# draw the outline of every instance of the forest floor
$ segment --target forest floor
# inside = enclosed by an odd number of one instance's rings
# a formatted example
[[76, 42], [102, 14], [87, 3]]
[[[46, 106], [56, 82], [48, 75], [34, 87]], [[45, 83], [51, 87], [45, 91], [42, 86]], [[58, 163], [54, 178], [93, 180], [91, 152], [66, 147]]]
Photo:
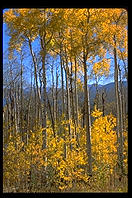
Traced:
[[85, 184], [86, 185], [82, 184], [81, 186], [81, 184], [76, 186], [76, 185], [69, 189], [62, 190], [58, 189], [55, 187], [50, 187], [50, 184], [49, 186], [45, 188], [44, 186], [41, 188], [34, 187], [34, 189], [29, 190], [22, 188], [24, 189], [17, 187], [19, 188], [11, 187], [13, 188], [9, 187], [10, 188], [4, 187], [3, 189], [3, 193], [11, 193], [9, 192], [18, 193], [64, 193], [62, 192], [67, 193], [106, 193], [110, 192], [115, 193], [119, 192], [126, 193], [128, 192], [128, 182], [126, 177], [125, 180], [122, 182], [118, 182], [115, 187], [113, 184], [111, 186], [106, 184], [102, 185], [98, 185], [97, 183]]

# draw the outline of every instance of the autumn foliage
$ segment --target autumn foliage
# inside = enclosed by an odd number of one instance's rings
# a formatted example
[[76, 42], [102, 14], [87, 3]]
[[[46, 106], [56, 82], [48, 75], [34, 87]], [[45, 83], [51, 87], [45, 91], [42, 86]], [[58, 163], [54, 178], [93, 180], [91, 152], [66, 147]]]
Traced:
[[[61, 126], [63, 129], [63, 133], [67, 133], [66, 140], [62, 139], [63, 136], [60, 132], [54, 139], [53, 132], [50, 121], [47, 130], [47, 148], [42, 151], [42, 129], [37, 129], [39, 130], [33, 132], [31, 131], [28, 132], [29, 137], [28, 144], [21, 142], [21, 137], [19, 133], [14, 138], [10, 136], [8, 141], [7, 148], [3, 152], [3, 158], [4, 162], [3, 167], [3, 172], [4, 186], [11, 188], [15, 188], [21, 191], [25, 189], [28, 193], [29, 189], [29, 186], [31, 186], [32, 191], [41, 191], [42, 185], [45, 191], [68, 191], [72, 189], [78, 189], [83, 184], [92, 185], [88, 182], [91, 182], [90, 178], [87, 173], [87, 157], [85, 149], [86, 140], [86, 136], [85, 131], [82, 127], [78, 126], [78, 132], [80, 137], [79, 148], [75, 138], [68, 140], [68, 131], [65, 122], [61, 122]], [[116, 125], [116, 118], [112, 115], [102, 116], [102, 112], [96, 109], [96, 106], [95, 109], [92, 113], [92, 115], [95, 119], [92, 126], [91, 136], [92, 144], [93, 172], [93, 176], [98, 181], [97, 186], [101, 186], [102, 180], [105, 187], [111, 174], [115, 171], [117, 160], [117, 149], [116, 132], [114, 129]], [[124, 153], [124, 159], [126, 164], [127, 155], [127, 151], [126, 138], [125, 142]], [[64, 158], [64, 142], [67, 146], [67, 159]], [[58, 126], [56, 126], [56, 132], [62, 129]], [[73, 124], [71, 124], [73, 134], [75, 129]], [[72, 145], [72, 151], [70, 146], [70, 145]]]
[[[6, 71], [4, 74], [4, 96], [7, 101], [3, 108], [3, 186], [4, 192], [120, 192], [127, 192], [128, 157], [127, 114], [125, 96], [122, 87], [122, 80], [128, 78], [127, 57], [128, 44], [127, 37], [127, 11], [124, 9], [96, 9], [86, 8], [80, 9], [76, 8], [72, 9], [48, 8], [41, 9], [29, 8], [24, 9], [9, 9], [4, 11], [3, 19], [7, 26], [7, 32], [9, 37], [7, 63], [3, 63]], [[98, 84], [100, 79], [108, 78], [113, 66], [115, 87], [115, 101], [113, 101], [115, 109], [113, 114], [111, 109], [107, 111], [106, 99], [102, 93], [102, 98], [100, 103]], [[89, 86], [89, 80], [96, 81], [96, 94], [94, 104], [90, 105]], [[29, 83], [29, 92], [25, 94], [24, 89]]]

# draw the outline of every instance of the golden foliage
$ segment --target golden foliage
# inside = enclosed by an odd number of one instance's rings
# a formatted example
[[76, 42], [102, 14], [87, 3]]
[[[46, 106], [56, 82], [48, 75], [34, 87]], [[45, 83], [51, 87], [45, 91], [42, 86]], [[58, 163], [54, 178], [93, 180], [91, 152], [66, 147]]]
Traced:
[[92, 127], [91, 137], [92, 145], [92, 149], [93, 157], [95, 161], [94, 170], [98, 172], [98, 168], [96, 167], [100, 167], [102, 164], [102, 167], [108, 167], [104, 170], [109, 171], [111, 171], [114, 167], [116, 165], [117, 159], [117, 144], [116, 146], [117, 141], [116, 132], [115, 133], [114, 128], [116, 125], [116, 118], [112, 115], [105, 116], [103, 117], [101, 112], [98, 110], [97, 110], [95, 106], [95, 109], [92, 114], [92, 116], [96, 117], [96, 119], [93, 124]]

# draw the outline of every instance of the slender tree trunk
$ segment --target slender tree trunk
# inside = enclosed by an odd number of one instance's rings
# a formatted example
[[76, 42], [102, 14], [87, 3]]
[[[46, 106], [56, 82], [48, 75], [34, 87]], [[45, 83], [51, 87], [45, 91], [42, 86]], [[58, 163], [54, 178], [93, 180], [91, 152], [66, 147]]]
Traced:
[[36, 131], [36, 129], [37, 125], [36, 127], [37, 113], [37, 97], [35, 83], [35, 77], [34, 79], [34, 85], [33, 83], [34, 91], [34, 105], [35, 103], [34, 109], [35, 107], [34, 112], [34, 117], [32, 118], [34, 118], [32, 122], [32, 131], [34, 126]]
[[[41, 49], [42, 65], [42, 73], [43, 89], [43, 106], [42, 123], [42, 129], [43, 127], [42, 134], [43, 141], [42, 145], [42, 149], [47, 149], [47, 129], [46, 131], [47, 123], [47, 92], [46, 87], [47, 89], [46, 73], [46, 56], [47, 50], [46, 46], [47, 48], [46, 37], [46, 13], [44, 8], [43, 12], [43, 16], [44, 22], [43, 20], [42, 35], [40, 32], [40, 41]], [[46, 181], [48, 176], [47, 173], [47, 166], [45, 166], [44, 171], [41, 176], [43, 181], [43, 179], [46, 179]], [[44, 160], [46, 162], [47, 162], [47, 158], [45, 155]]]
[[[71, 141], [72, 136], [71, 135], [71, 124], [70, 123], [71, 119], [71, 115], [70, 102], [69, 86], [69, 74], [68, 61], [66, 56], [66, 67], [65, 72], [66, 80], [66, 84], [67, 98], [67, 120], [69, 121], [68, 125], [69, 131], [69, 141]], [[72, 150], [72, 145], [70, 142], [70, 149]]]
[[63, 71], [63, 67], [62, 54], [62, 47], [60, 47], [60, 58], [61, 72], [61, 82], [62, 96], [62, 113], [63, 115], [65, 111], [64, 106], [64, 82]]
[[47, 94], [47, 101], [49, 108], [50, 115], [51, 119], [52, 126], [54, 137], [55, 138], [56, 137], [55, 130], [54, 118], [53, 115], [50, 103], [48, 96]]
[[21, 108], [20, 115], [20, 127], [22, 135], [22, 140], [24, 143], [24, 139], [23, 128], [23, 69], [22, 60], [22, 56], [21, 59], [21, 84], [20, 88], [21, 86], [20, 91], [20, 104]]
[[[116, 103], [117, 119], [117, 140], [119, 145], [118, 150], [118, 157], [119, 167], [121, 171], [122, 174], [123, 172], [123, 138], [122, 134], [121, 119], [121, 111], [120, 107], [121, 107], [120, 101], [119, 84], [118, 78], [119, 70], [117, 62], [117, 52], [115, 47], [114, 50], [114, 56], [115, 72], [115, 87]], [[114, 38], [115, 43], [116, 45], [115, 36]]]
[[121, 116], [122, 130], [123, 132], [125, 129], [125, 118], [126, 120], [125, 108], [123, 107], [125, 107], [124, 103], [124, 99], [123, 86], [121, 74], [121, 70], [119, 67], [120, 84], [120, 96], [121, 110]]
[[36, 87], [37, 91], [36, 89], [37, 93], [37, 120], [39, 124], [40, 121], [40, 116], [42, 119], [42, 114], [41, 103], [41, 99], [40, 90], [38, 85], [38, 81], [37, 68], [37, 60], [33, 51], [30, 39], [27, 41], [29, 41], [29, 45], [30, 51], [32, 58], [34, 66], [34, 74]]
[[55, 120], [57, 123], [58, 115], [58, 65], [56, 68], [56, 86], [55, 99]]
[[58, 65], [56, 68], [56, 85], [55, 98], [55, 122], [57, 122], [58, 116]]
[[17, 86], [17, 91], [16, 98], [17, 96], [16, 102], [17, 100], [17, 104], [16, 108], [18, 109], [16, 109], [17, 113], [17, 120], [18, 132], [20, 132], [20, 125], [19, 127], [20, 119], [20, 112], [19, 99], [19, 83]]
[[102, 108], [103, 116], [105, 116], [105, 104], [104, 91], [102, 94]]
[[78, 99], [77, 86], [77, 70], [76, 57], [75, 59], [75, 116], [76, 114], [75, 118], [77, 126], [78, 126]]
[[122, 83], [121, 78], [120, 69], [118, 65], [120, 79], [119, 93], [119, 97], [120, 109], [120, 126], [122, 133], [122, 137], [123, 135], [123, 97], [122, 93], [123, 95], [122, 90]]
[[77, 85], [77, 69], [76, 56], [75, 58], [75, 82], [74, 80], [75, 87], [75, 131], [77, 143], [78, 147], [80, 145], [79, 142], [79, 134], [77, 133], [77, 129], [76, 128], [77, 128], [79, 123], [78, 122], [78, 100]]
[[47, 139], [46, 126], [47, 126], [46, 123], [47, 107], [47, 99], [45, 98], [47, 98], [46, 83], [46, 76], [45, 61], [45, 53], [42, 60], [43, 75], [43, 84], [44, 98], [43, 102], [44, 102], [43, 114], [43, 118], [42, 127], [44, 128], [43, 131], [43, 148], [44, 150], [47, 146], [46, 147], [47, 143]]
[[12, 66], [10, 63], [10, 72], [11, 82], [12, 80], [9, 92], [10, 104], [10, 117], [11, 127], [12, 131], [11, 134], [14, 138], [14, 86], [13, 75], [12, 70]]
[[89, 117], [90, 119], [89, 113], [90, 109], [89, 111], [88, 97], [88, 93], [87, 80], [87, 72], [86, 57], [85, 52], [83, 52], [84, 54], [83, 53], [83, 58], [84, 74], [84, 86], [85, 102], [84, 100], [85, 106], [85, 120], [86, 124], [85, 122], [86, 126], [86, 146], [87, 150], [88, 162], [88, 172], [91, 177], [92, 175], [92, 160], [91, 145], [91, 136], [90, 138], [91, 131], [90, 126], [90, 122]]
[[53, 119], [55, 122], [55, 90], [54, 81], [54, 77], [53, 64], [52, 65], [51, 69], [52, 83], [52, 101], [53, 109], [52, 107], [53, 111]]
[[98, 108], [99, 105], [99, 96], [98, 85], [98, 81], [97, 77], [98, 79], [97, 75], [95, 79], [96, 79], [96, 92], [95, 103], [97, 107], [98, 110], [99, 106]]
[[28, 111], [27, 116], [27, 135], [26, 142], [28, 146], [29, 133], [29, 130], [31, 130], [31, 125], [30, 114], [31, 114], [30, 110], [32, 98], [32, 66], [31, 68], [31, 81], [30, 90], [30, 94], [27, 107]]
[[73, 91], [73, 84], [72, 86], [73, 81], [72, 83], [73, 70], [73, 66], [72, 61], [71, 59], [71, 69], [69, 77], [70, 81], [70, 97], [71, 111], [71, 116], [74, 123], [75, 125], [75, 118], [74, 105]]
[[15, 131], [17, 135], [18, 132], [18, 118], [17, 120], [18, 116], [17, 114], [18, 106], [17, 93], [17, 92], [16, 88], [17, 90], [16, 86], [14, 91], [15, 91], [14, 95], [15, 93], [15, 98], [14, 111], [14, 117], [15, 127]]
[[40, 41], [42, 56], [42, 73], [43, 89], [43, 107], [42, 122], [42, 126], [43, 130], [42, 132], [43, 138], [43, 142], [42, 149], [46, 149], [47, 147], [47, 136], [46, 129], [47, 123], [46, 125], [47, 109], [47, 93], [46, 86], [47, 88], [46, 82], [47, 84], [46, 79], [46, 69], [45, 65], [46, 53], [46, 20], [45, 9], [44, 9], [42, 14], [43, 14], [44, 21], [43, 26], [42, 33], [40, 30]]

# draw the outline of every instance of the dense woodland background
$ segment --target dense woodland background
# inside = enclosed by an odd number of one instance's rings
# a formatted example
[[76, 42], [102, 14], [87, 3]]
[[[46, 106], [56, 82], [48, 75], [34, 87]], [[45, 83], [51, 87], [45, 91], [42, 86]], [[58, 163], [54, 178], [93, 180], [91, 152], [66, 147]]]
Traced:
[[[3, 23], [7, 24], [6, 34], [8, 34], [9, 40], [8, 48], [3, 55], [3, 191], [8, 192], [122, 192], [127, 192], [127, 184], [128, 166], [127, 162], [128, 154], [128, 100], [127, 96], [128, 72], [127, 58], [128, 60], [127, 10], [123, 9], [62, 9], [49, 8], [45, 9], [8, 9], [3, 12]], [[104, 83], [106, 80], [110, 79], [111, 83]]]

